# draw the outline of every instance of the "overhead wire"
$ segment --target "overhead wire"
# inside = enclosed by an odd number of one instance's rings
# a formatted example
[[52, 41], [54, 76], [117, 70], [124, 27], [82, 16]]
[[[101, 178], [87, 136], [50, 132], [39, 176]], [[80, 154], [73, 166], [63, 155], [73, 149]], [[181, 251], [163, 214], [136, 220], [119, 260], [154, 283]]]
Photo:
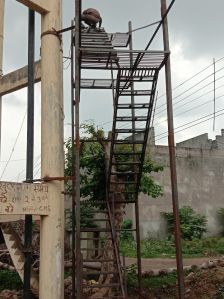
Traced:
[[1, 180], [7, 168], [13, 154], [18, 140], [22, 130], [24, 123], [27, 113], [26, 111], [22, 120], [22, 122], [20, 126], [19, 130], [14, 143], [10, 154], [8, 159], [3, 170], [1, 174], [0, 179]]
[[[193, 127], [201, 124], [208, 121], [213, 119], [213, 114], [212, 112], [212, 116], [209, 118], [200, 122], [189, 126], [185, 128], [178, 131], [176, 131], [174, 130], [175, 135], [176, 134], [186, 130]], [[168, 137], [168, 133], [167, 135], [159, 138], [156, 138], [155, 141], [157, 141]], [[224, 113], [220, 113], [222, 114], [216, 115], [216, 118], [220, 116], [224, 115]], [[224, 110], [223, 108], [222, 110]]]
[[[198, 121], [210, 116], [213, 115], [213, 112], [211, 113], [196, 119], [192, 121], [186, 123], [175, 128], [173, 129], [176, 130], [183, 127], [189, 125], [187, 124], [191, 124]], [[167, 133], [167, 131], [165, 131], [161, 133], [156, 136], [160, 136], [163, 135]], [[218, 113], [224, 111], [224, 107], [223, 109], [221, 109], [215, 112]]]
[[[204, 68], [200, 71], [196, 73], [189, 78], [185, 80], [178, 85], [171, 90], [173, 91], [177, 89], [193, 79], [194, 78], [196, 77], [208, 69], [213, 65], [213, 64], [214, 63], [210, 64]], [[99, 125], [101, 126], [108, 125], [112, 123], [114, 121], [106, 121], [108, 122], [104, 122]], [[216, 61], [216, 66], [217, 64], [217, 63], [222, 61], [223, 59], [224, 61], [224, 56], [222, 57], [217, 60]], [[166, 95], [167, 94], [163, 94], [157, 97], [159, 98], [157, 100], [161, 99], [162, 97]], [[141, 109], [136, 109], [136, 111], [138, 111]], [[220, 69], [219, 70], [219, 71], [223, 69], [224, 67]], [[157, 107], [158, 110], [161, 106], [158, 106], [160, 107]], [[167, 109], [163, 109], [164, 112]], [[125, 115], [123, 116], [129, 116], [127, 115], [129, 114]], [[181, 105], [185, 105], [187, 104], [183, 104]], [[174, 105], [176, 105], [175, 102]], [[156, 112], [159, 113], [159, 112], [160, 111]], [[185, 99], [188, 97], [184, 98]], [[145, 115], [140, 115], [143, 116]], [[192, 93], [191, 95], [193, 95]]]

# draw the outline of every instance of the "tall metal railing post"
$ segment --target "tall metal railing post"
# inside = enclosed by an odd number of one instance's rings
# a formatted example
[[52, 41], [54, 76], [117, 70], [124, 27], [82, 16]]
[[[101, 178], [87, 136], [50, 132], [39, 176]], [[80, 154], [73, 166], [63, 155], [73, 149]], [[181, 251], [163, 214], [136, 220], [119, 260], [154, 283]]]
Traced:
[[[181, 241], [181, 237], [180, 224], [179, 213], [178, 192], [177, 183], [176, 160], [175, 146], [174, 135], [173, 114], [172, 95], [171, 68], [170, 59], [170, 55], [165, 64], [166, 89], [167, 99], [167, 107], [168, 129], [168, 140], [169, 146], [170, 164], [171, 178], [172, 196], [172, 200], [174, 219], [174, 228], [176, 251], [177, 270], [178, 276], [178, 284], [179, 298], [181, 299], [185, 298], [184, 274], [183, 269], [183, 263]], [[163, 23], [163, 29], [164, 51], [170, 51], [169, 45], [169, 41], [168, 24], [167, 17], [166, 16]], [[161, 0], [161, 11], [162, 17], [166, 14], [167, 8], [166, 0]]]
[[[139, 216], [139, 211], [138, 194], [136, 194], [135, 197], [135, 218], [136, 234], [137, 254], [137, 258], [138, 278], [138, 290], [140, 295], [142, 291], [142, 278], [141, 253], [141, 246], [140, 241], [141, 243], [140, 234], [140, 230], [139, 225], [140, 227]], [[135, 127], [136, 129], [135, 122], [135, 111], [134, 106], [135, 102], [134, 95], [134, 85], [133, 78], [131, 78], [131, 102], [132, 110], [131, 108], [132, 118], [132, 136], [133, 144], [132, 149], [134, 153], [136, 150], [135, 139]], [[132, 28], [132, 23], [133, 22], [129, 21], [129, 28], [130, 40], [129, 47], [132, 52], [133, 49]], [[130, 54], [130, 65], [132, 68], [134, 64], [133, 60], [133, 56], [134, 55]], [[133, 155], [133, 162], [136, 162], [136, 157], [137, 156]], [[137, 183], [137, 174], [134, 175], [134, 179]], [[136, 172], [137, 168], [134, 164], [134, 172]]]
[[81, 254], [80, 233], [81, 235], [80, 228], [80, 144], [79, 125], [80, 127], [79, 118], [80, 91], [80, 58], [81, 36], [81, 0], [76, 0], [75, 3], [75, 193], [76, 215], [76, 273], [76, 293], [77, 299], [82, 299], [82, 290], [81, 286], [82, 282], [81, 275]]
[[[33, 180], [33, 170], [34, 148], [34, 79], [34, 64], [35, 56], [34, 58], [35, 46], [35, 12], [29, 9], [28, 36], [28, 91], [27, 118], [27, 143], [26, 166], [26, 180]], [[30, 285], [32, 256], [30, 251], [32, 244], [32, 215], [25, 215], [25, 225], [24, 244], [25, 254], [24, 270], [24, 274], [23, 299], [29, 299], [33, 297], [30, 289]]]

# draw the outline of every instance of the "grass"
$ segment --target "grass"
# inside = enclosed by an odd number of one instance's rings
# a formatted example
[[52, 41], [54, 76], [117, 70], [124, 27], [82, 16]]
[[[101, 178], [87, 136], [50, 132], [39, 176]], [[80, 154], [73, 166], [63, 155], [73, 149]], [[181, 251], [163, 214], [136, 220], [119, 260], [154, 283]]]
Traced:
[[[210, 237], [208, 238], [204, 238], [200, 240], [194, 240], [190, 241], [182, 240], [182, 253], [184, 257], [192, 257], [213, 256], [224, 255], [224, 237]], [[165, 240], [150, 239], [146, 239], [141, 242], [141, 258], [175, 258], [175, 246], [173, 241]], [[136, 257], [136, 242], [131, 240], [126, 241], [121, 241], [120, 247], [121, 251], [125, 256], [130, 257]]]
[[162, 286], [164, 286], [175, 285], [177, 278], [177, 274], [175, 273], [171, 273], [169, 274], [163, 275], [156, 277], [152, 277], [144, 278], [142, 282], [143, 282], [143, 287], [146, 288], [158, 288]]
[[17, 272], [6, 270], [0, 270], [0, 291], [7, 289], [13, 290], [17, 290], [21, 289], [23, 285], [21, 280]]

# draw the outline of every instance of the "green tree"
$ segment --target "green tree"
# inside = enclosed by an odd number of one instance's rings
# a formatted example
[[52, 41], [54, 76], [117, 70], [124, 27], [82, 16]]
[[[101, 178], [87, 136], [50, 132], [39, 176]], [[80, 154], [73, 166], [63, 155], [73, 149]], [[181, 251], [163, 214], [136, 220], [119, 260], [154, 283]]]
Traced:
[[[83, 202], [93, 209], [100, 206], [101, 211], [106, 206], [105, 202], [106, 196], [106, 172], [109, 146], [103, 131], [98, 129], [92, 124], [86, 124], [82, 126], [84, 136], [83, 140], [89, 141], [81, 143], [80, 154], [80, 171], [81, 175], [80, 189], [81, 197], [86, 199]], [[157, 165], [147, 156], [143, 169], [143, 174], [142, 174], [140, 191], [154, 198], [162, 195], [162, 187], [154, 181], [150, 174], [151, 172], [155, 171], [157, 172], [162, 170], [161, 166]], [[123, 222], [123, 217], [125, 208], [125, 204], [123, 203], [116, 202], [116, 198], [114, 198], [114, 229], [120, 229]], [[72, 166], [74, 162], [72, 159], [72, 149], [71, 138], [65, 144], [66, 151], [65, 162], [65, 175], [69, 177], [72, 173]], [[105, 241], [103, 256], [103, 259], [109, 259], [113, 260], [113, 251], [111, 251], [112, 246], [113, 246], [111, 238]], [[101, 271], [105, 273], [113, 270], [114, 265], [112, 261], [111, 263], [101, 263]], [[106, 275], [106, 277], [100, 274], [99, 282], [100, 284], [105, 283], [111, 283], [112, 275]], [[104, 288], [93, 295], [100, 298], [108, 295], [109, 288]], [[116, 151], [122, 150], [131, 151], [132, 147], [129, 145], [122, 145], [116, 148]], [[122, 155], [122, 157], [118, 156], [118, 160], [128, 161], [128, 155]], [[117, 171], [123, 171], [128, 170], [127, 166], [118, 166]], [[118, 189], [128, 191], [130, 187], [127, 187], [119, 185]], [[90, 223], [83, 223], [81, 220], [81, 226], [90, 225]], [[82, 213], [83, 210], [81, 208], [81, 219], [86, 217]], [[133, 180], [131, 172], [128, 179]], [[116, 180], [122, 180], [122, 177], [117, 177]], [[72, 186], [66, 186], [70, 189]], [[84, 212], [86, 211], [84, 207]]]
[[[80, 152], [80, 170], [81, 174], [80, 177], [81, 181], [80, 188], [80, 194], [82, 198], [87, 198], [90, 204], [94, 206], [96, 202], [103, 201], [105, 200], [106, 188], [106, 178], [105, 147], [107, 142], [104, 133], [103, 129], [97, 129], [94, 124], [85, 124], [80, 127], [83, 129], [84, 136], [81, 140], [89, 142], [82, 142]], [[139, 192], [142, 192], [154, 198], [164, 195], [163, 194], [162, 186], [157, 183], [150, 174], [154, 172], [158, 172], [163, 170], [163, 166], [156, 163], [150, 158], [149, 154], [147, 154], [145, 159]], [[68, 139], [65, 145], [65, 176], [72, 176], [72, 166], [74, 161], [72, 161], [72, 146], [71, 139]], [[131, 151], [131, 147], [122, 145], [121, 151], [125, 149], [127, 151]], [[124, 167], [117, 170], [121, 171], [126, 171]], [[67, 185], [67, 189], [71, 189], [71, 185]]]

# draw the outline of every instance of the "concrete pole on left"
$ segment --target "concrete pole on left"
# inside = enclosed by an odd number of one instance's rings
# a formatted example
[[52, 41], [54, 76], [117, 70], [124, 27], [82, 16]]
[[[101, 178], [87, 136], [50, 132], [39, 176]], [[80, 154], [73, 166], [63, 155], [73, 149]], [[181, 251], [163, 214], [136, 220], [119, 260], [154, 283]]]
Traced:
[[[64, 177], [63, 124], [64, 115], [63, 108], [63, 94], [62, 59], [61, 42], [59, 37], [56, 33], [56, 30], [60, 30], [62, 25], [62, 0], [48, 0], [47, 3], [50, 13], [42, 14], [41, 34], [41, 176], [60, 177]], [[49, 194], [51, 202], [51, 215], [41, 217], [40, 244], [40, 279], [39, 283], [40, 287], [39, 296], [40, 299], [64, 299], [64, 199], [62, 192], [64, 189], [64, 184], [58, 181], [53, 181], [49, 183], [53, 186], [53, 191]]]
[[[3, 49], [4, 31], [4, 16], [5, 4], [5, 0], [0, 0], [0, 79], [3, 74], [2, 67], [3, 69]], [[2, 131], [2, 97], [0, 97], [0, 159], [1, 157], [1, 149]]]

